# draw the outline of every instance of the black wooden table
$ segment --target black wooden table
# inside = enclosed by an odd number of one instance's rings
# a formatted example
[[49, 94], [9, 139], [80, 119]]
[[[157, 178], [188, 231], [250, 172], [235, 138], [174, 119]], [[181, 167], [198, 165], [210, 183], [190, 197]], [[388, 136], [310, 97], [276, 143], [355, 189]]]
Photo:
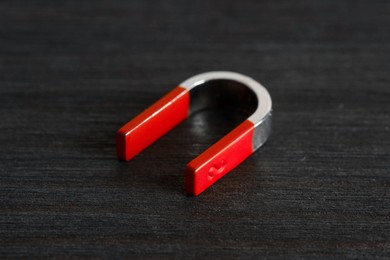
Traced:
[[[219, 258], [390, 258], [390, 1], [287, 1], [144, 1], [38, 1], [2, 0], [0, 4], [0, 257], [84, 257], [111, 256], [116, 257]], [[241, 116], [218, 110], [198, 113], [180, 125], [130, 162], [118, 162], [115, 151], [115, 136], [117, 129], [183, 80], [198, 73], [213, 70], [231, 70], [251, 76], [266, 86], [272, 96], [274, 113], [273, 133], [268, 143], [238, 167], [198, 197], [187, 197], [184, 188], [185, 165], [240, 122]]]

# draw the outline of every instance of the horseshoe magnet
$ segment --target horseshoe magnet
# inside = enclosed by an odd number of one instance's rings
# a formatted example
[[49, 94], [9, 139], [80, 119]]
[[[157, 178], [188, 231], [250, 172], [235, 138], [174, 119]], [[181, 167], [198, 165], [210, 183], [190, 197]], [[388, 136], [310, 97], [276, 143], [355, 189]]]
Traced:
[[188, 79], [172, 90], [155, 103], [118, 130], [116, 139], [118, 159], [128, 161], [182, 121], [191, 115], [203, 109], [215, 107], [226, 109], [235, 109], [249, 116], [247, 119], [200, 155], [187, 164], [186, 171], [186, 190], [189, 194], [197, 196], [238, 165], [265, 143], [269, 136], [271, 129], [271, 118], [272, 102], [268, 91], [260, 84], [251, 78], [234, 72], [217, 71], [199, 74]]

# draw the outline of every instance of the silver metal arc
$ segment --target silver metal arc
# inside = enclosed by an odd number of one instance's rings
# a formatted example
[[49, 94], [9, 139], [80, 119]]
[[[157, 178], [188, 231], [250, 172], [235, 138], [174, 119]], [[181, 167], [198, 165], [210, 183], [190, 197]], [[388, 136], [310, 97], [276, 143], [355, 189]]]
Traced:
[[[209, 82], [216, 82], [219, 84], [213, 84], [213, 86], [220, 84], [219, 88], [214, 88], [213, 93], [215, 97], [219, 96], [215, 91], [225, 91], [223, 87], [229, 85], [229, 91], [240, 91], [242, 86], [244, 86], [254, 94], [257, 103], [253, 113], [249, 117], [247, 120], [251, 121], [254, 125], [254, 133], [252, 142], [253, 150], [254, 152], [263, 145], [267, 140], [271, 132], [272, 122], [272, 102], [271, 97], [266, 88], [252, 78], [238, 73], [226, 71], [215, 71], [213, 72], [206, 72], [192, 77], [181, 83], [180, 86], [184, 87], [191, 93], [196, 93], [197, 99], [198, 101], [193, 104], [199, 103], [202, 105], [194, 105], [195, 109], [198, 107], [203, 105], [205, 99], [209, 99], [207, 103], [212, 103], [214, 97], [209, 97], [211, 92], [203, 91], [199, 94], [197, 90], [200, 87], [211, 83]], [[238, 102], [245, 102], [246, 99], [242, 98]], [[232, 88], [230, 87], [236, 83], [237, 88]], [[244, 96], [240, 93], [237, 93], [238, 96]], [[192, 96], [190, 102], [194, 102]], [[235, 95], [236, 93], [230, 94]]]

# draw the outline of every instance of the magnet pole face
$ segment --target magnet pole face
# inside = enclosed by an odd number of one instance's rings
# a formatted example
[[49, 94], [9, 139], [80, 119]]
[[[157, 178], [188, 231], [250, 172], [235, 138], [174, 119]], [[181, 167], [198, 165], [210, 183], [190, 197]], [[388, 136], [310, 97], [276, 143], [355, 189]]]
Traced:
[[271, 98], [267, 90], [257, 82], [250, 78], [238, 73], [220, 71], [222, 72], [209, 72], [197, 75], [186, 80], [132, 120], [119, 129], [116, 137], [118, 158], [122, 160], [128, 161], [178, 124], [192, 114], [203, 109], [211, 107], [233, 108], [250, 116], [234, 129], [200, 155], [188, 163], [186, 173], [186, 193], [197, 196], [238, 165], [266, 142], [271, 130], [271, 115], [272, 105]]

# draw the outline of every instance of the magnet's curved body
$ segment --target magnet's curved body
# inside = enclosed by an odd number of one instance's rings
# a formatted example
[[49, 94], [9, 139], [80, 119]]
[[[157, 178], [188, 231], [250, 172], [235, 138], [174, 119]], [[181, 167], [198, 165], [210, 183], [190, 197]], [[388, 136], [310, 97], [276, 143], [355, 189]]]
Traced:
[[188, 164], [186, 172], [186, 190], [189, 194], [198, 195], [239, 164], [266, 142], [271, 130], [271, 117], [272, 103], [271, 98], [267, 90], [253, 79], [238, 73], [220, 71], [222, 72], [209, 72], [197, 75], [186, 80], [132, 120], [119, 129], [116, 137], [118, 158], [128, 161], [178, 124], [192, 114], [202, 109], [212, 107], [235, 108], [249, 116], [248, 118], [225, 136]]

